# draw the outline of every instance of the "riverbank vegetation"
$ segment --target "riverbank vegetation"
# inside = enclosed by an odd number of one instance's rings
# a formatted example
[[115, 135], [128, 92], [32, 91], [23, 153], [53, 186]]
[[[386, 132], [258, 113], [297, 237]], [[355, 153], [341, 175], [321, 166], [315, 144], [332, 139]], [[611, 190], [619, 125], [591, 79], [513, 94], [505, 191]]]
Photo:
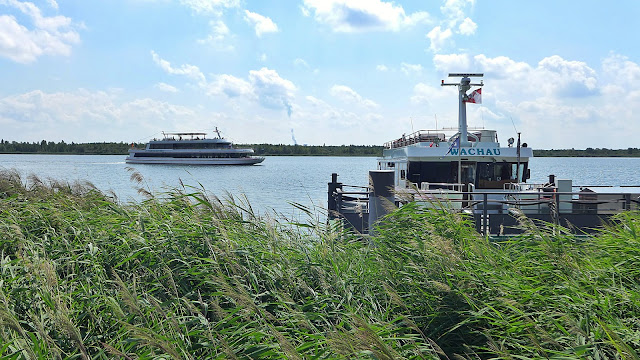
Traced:
[[[66, 143], [62, 141], [57, 143], [43, 140], [39, 142], [24, 142], [6, 141], [2, 139], [0, 143], [0, 154], [16, 154], [20, 153], [53, 154], [122, 155], [126, 155], [129, 148], [134, 147], [140, 148], [146, 145], [143, 143], [106, 142], [98, 143]], [[338, 146], [267, 144], [245, 144], [236, 146], [253, 148], [257, 155], [268, 156], [381, 156], [384, 146], [366, 145], [342, 145]], [[588, 148], [584, 150], [574, 149], [557, 149], [545, 150], [539, 149], [533, 150], [536, 157], [640, 157], [640, 149], [636, 148], [620, 149]]]
[[0, 175], [0, 358], [14, 359], [67, 358], [180, 359], [426, 359], [487, 358], [639, 359], [640, 337], [640, 213], [622, 213], [617, 224], [591, 237], [576, 237], [556, 229], [552, 231], [524, 223], [526, 234], [509, 240], [491, 242], [477, 234], [470, 223], [460, 215], [406, 206], [390, 215], [371, 238], [358, 237], [315, 217], [314, 212], [299, 206], [303, 220], [256, 216], [247, 201], [221, 200], [200, 189], [184, 187], [161, 194], [149, 194], [140, 175], [132, 172], [132, 178], [148, 200], [125, 204], [87, 184], [21, 179], [17, 173], [6, 171]]

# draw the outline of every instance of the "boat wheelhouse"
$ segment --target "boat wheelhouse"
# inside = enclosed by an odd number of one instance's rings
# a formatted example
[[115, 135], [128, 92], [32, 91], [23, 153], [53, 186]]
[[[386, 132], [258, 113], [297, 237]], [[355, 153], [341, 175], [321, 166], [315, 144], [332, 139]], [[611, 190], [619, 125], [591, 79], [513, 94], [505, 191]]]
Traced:
[[196, 165], [251, 165], [261, 163], [265, 157], [254, 156], [254, 149], [235, 148], [232, 143], [222, 137], [216, 127], [215, 132], [217, 136], [213, 138], [206, 138], [207, 133], [201, 132], [163, 132], [163, 138], [151, 140], [144, 149], [129, 148], [129, 154], [125, 161], [132, 164], [173, 164]]

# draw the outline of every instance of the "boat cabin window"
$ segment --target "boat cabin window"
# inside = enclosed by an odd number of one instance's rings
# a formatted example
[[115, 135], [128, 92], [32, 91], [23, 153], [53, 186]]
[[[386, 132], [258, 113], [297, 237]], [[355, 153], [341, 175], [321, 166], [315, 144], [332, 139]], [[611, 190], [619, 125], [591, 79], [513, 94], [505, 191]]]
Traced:
[[167, 142], [157, 142], [149, 144], [149, 149], [171, 149], [175, 150], [196, 149], [228, 149], [232, 148], [231, 143], [219, 142], [196, 142], [186, 141], [178, 142], [171, 141]]
[[[466, 183], [473, 183], [477, 189], [503, 189], [506, 183], [526, 182], [528, 171], [526, 162], [521, 162], [518, 169], [518, 163], [502, 162], [477, 162], [463, 161], [460, 165], [462, 172], [461, 182]], [[409, 162], [408, 167], [407, 180], [415, 184], [420, 187], [423, 182], [432, 183], [458, 183], [458, 161], [450, 162]], [[404, 180], [404, 175], [401, 171], [401, 176]]]
[[458, 162], [410, 162], [408, 166], [408, 180], [420, 186], [420, 184], [424, 182], [433, 183], [456, 183], [457, 163]]
[[525, 162], [521, 162], [518, 170], [518, 163], [500, 162], [479, 162], [477, 165], [477, 172], [476, 187], [483, 189], [503, 189], [505, 183], [509, 183], [526, 182], [526, 177], [523, 175], [527, 173], [527, 168], [528, 164]]

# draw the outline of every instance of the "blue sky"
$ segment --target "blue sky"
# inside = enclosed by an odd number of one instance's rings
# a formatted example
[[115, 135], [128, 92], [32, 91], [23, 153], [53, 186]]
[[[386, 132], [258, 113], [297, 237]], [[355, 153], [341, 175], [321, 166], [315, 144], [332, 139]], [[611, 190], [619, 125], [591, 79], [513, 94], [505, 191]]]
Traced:
[[456, 89], [439, 85], [449, 72], [484, 72], [483, 105], [468, 105], [469, 125], [497, 129], [503, 143], [518, 130], [533, 149], [602, 147], [613, 148], [640, 147], [640, 120], [640, 60], [636, 25], [640, 4], [638, 0], [603, 1], [496, 1], [466, 0], [428, 1], [338, 0], [42, 0], [36, 1], [0, 0], [0, 137], [5, 140], [86, 142], [105, 141], [143, 142], [165, 131], [210, 131], [217, 126], [227, 138], [239, 143], [328, 144], [380, 144], [414, 130], [457, 125]]

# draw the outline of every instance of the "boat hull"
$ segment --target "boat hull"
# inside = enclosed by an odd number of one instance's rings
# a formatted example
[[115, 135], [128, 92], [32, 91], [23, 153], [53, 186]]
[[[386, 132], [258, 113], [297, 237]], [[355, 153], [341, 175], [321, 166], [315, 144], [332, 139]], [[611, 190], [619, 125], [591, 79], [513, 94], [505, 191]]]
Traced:
[[153, 164], [176, 165], [252, 165], [260, 163], [264, 161], [264, 157], [229, 158], [179, 158], [163, 157], [145, 158], [127, 157], [124, 162], [131, 164]]

